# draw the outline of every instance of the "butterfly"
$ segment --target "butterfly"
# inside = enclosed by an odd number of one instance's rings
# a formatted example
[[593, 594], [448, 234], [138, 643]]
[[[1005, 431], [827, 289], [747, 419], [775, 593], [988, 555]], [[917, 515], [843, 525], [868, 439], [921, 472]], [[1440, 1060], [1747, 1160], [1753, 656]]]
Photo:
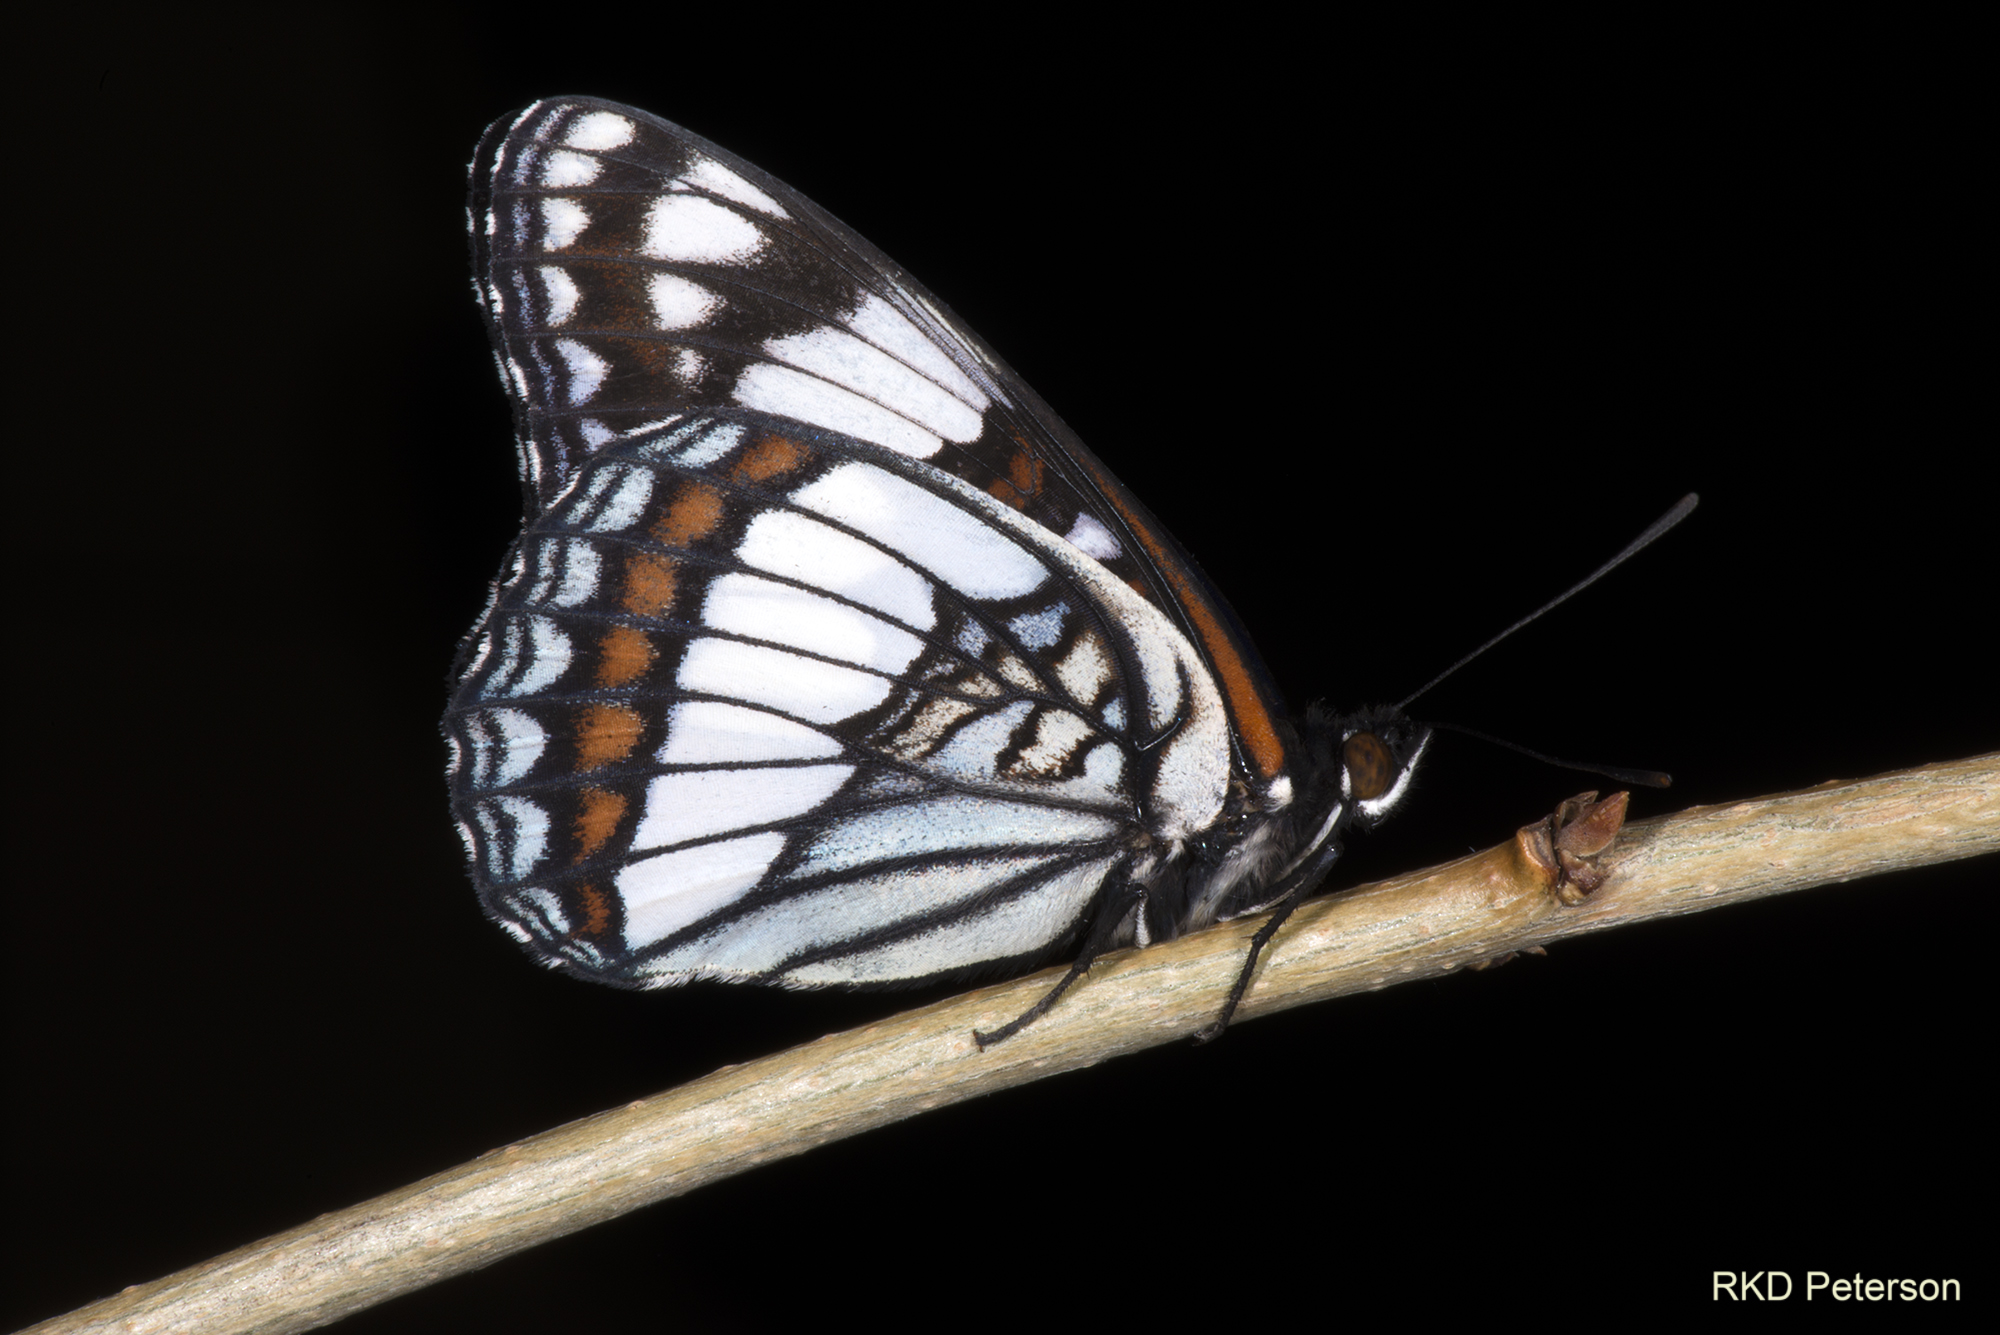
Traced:
[[880, 251], [787, 186], [676, 125], [614, 102], [547, 99], [489, 128], [470, 168], [475, 285], [514, 411], [527, 523], [465, 647], [445, 721], [453, 809], [485, 911], [543, 963], [598, 982], [645, 989], [709, 978], [804, 987], [882, 987], [1013, 974], [1074, 954], [1072, 970], [1039, 1005], [980, 1042], [1002, 1039], [1046, 1010], [1104, 951], [1176, 938], [1211, 923], [1272, 910], [1210, 1035], [1226, 1024], [1275, 925], [1327, 875], [1350, 832], [1377, 823], [1401, 802], [1432, 733], [1394, 708], [1291, 716], [1233, 611], [1159, 522], [992, 350]]

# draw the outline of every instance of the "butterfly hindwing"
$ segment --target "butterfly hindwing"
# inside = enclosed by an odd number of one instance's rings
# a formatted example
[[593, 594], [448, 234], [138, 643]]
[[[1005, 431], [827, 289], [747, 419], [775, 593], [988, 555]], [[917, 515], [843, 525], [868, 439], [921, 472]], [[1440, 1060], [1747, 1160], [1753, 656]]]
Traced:
[[1222, 705], [1191, 647], [1154, 608], [1093, 562], [985, 494], [881, 447], [756, 412], [690, 412], [597, 451], [524, 536], [515, 568], [480, 630], [447, 726], [460, 755], [454, 789], [488, 910], [551, 961], [606, 980], [645, 985], [700, 976], [755, 977], [800, 984], [890, 982], [1039, 960], [1065, 944], [1143, 839], [1185, 835], [1213, 820], [1229, 777]]

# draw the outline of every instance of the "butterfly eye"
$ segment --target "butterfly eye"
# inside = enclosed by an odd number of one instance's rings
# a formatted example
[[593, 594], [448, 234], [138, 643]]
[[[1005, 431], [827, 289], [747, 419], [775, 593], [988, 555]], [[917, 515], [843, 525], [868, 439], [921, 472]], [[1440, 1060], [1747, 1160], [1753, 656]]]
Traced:
[[1366, 801], [1378, 798], [1388, 790], [1393, 780], [1394, 761], [1386, 745], [1372, 733], [1358, 732], [1347, 739], [1342, 748], [1342, 757], [1352, 795], [1356, 800]]

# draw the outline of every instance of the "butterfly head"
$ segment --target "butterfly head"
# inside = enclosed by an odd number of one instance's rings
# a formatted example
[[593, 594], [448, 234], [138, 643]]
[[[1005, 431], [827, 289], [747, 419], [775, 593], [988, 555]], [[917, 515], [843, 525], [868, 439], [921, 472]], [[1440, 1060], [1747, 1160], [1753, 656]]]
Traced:
[[1362, 826], [1371, 826], [1387, 816], [1407, 794], [1413, 774], [1433, 735], [1430, 725], [1409, 718], [1396, 706], [1377, 706], [1339, 716], [1316, 708], [1308, 712], [1305, 727], [1309, 751], [1320, 773], [1337, 776], [1342, 802], [1353, 804], [1352, 818]]

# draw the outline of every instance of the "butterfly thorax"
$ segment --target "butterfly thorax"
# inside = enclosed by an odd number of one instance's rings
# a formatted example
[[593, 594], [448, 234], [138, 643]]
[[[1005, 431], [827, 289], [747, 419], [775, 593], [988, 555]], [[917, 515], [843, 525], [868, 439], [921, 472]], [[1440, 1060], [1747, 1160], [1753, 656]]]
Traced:
[[1149, 883], [1144, 928], [1134, 928], [1134, 940], [1167, 940], [1208, 925], [1264, 910], [1293, 891], [1308, 892], [1331, 869], [1347, 830], [1370, 828], [1404, 797], [1416, 763], [1428, 743], [1431, 729], [1384, 705], [1341, 716], [1316, 705], [1287, 730], [1288, 772], [1282, 781], [1257, 789], [1244, 782], [1233, 783], [1220, 818], [1199, 836], [1186, 841], [1181, 858], [1135, 863], [1134, 878]]

